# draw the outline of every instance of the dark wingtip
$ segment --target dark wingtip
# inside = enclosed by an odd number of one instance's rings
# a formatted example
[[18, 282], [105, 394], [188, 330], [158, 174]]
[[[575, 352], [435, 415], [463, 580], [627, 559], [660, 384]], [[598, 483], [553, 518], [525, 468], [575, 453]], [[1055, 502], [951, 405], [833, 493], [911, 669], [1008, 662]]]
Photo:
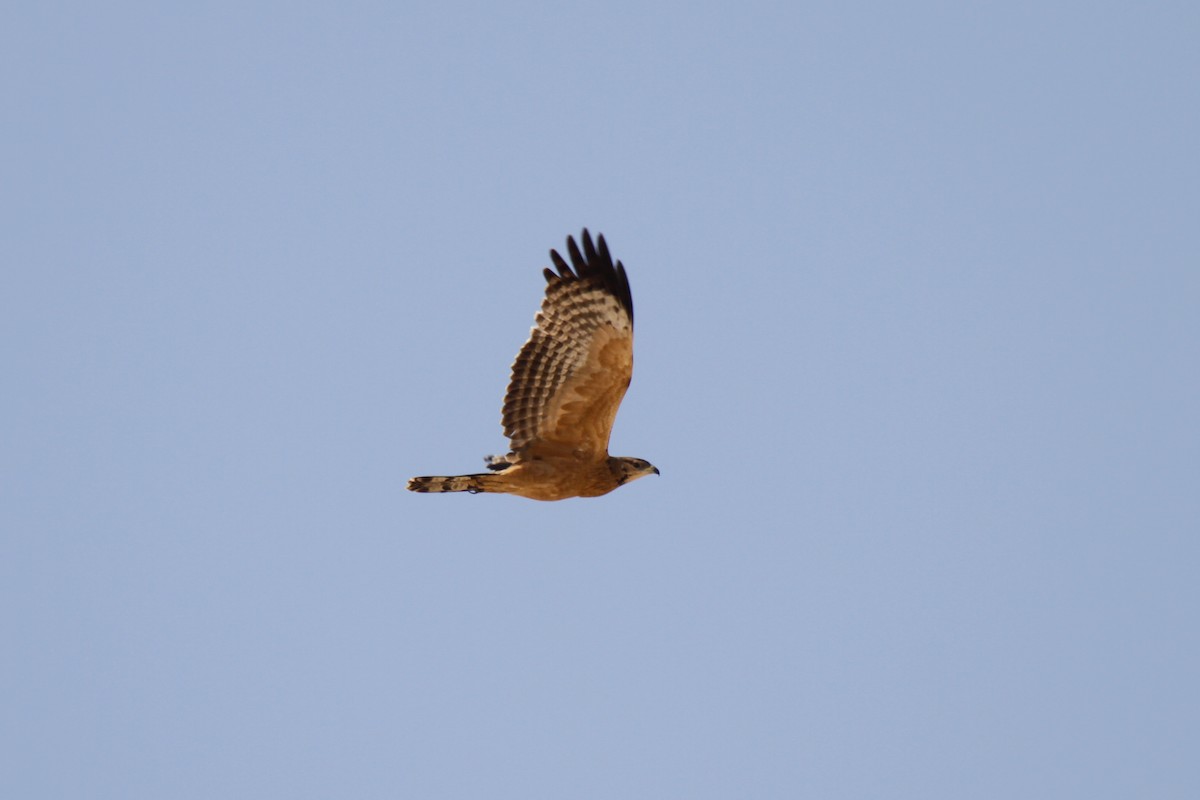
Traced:
[[[571, 268], [556, 250], [550, 249], [550, 257], [558, 272], [558, 276], [567, 279], [574, 277], [574, 273], [572, 272]], [[548, 268], [545, 272], [548, 280], [555, 275]]]
[[[567, 247], [571, 262], [575, 269], [577, 274], [582, 275], [589, 266], [588, 262], [584, 258], [573, 237], [568, 236], [567, 241]], [[586, 240], [590, 243], [590, 239]]]
[[616, 281], [618, 289], [617, 297], [626, 309], [632, 322], [634, 316], [632, 295], [630, 286], [622, 262], [617, 261], [615, 268]]
[[571, 234], [566, 237], [567, 253], [572, 264], [567, 264], [566, 260], [555, 250], [550, 251], [551, 259], [558, 270], [558, 277], [547, 268], [544, 272], [549, 282], [555, 277], [568, 279], [579, 278], [598, 278], [626, 310], [632, 322], [633, 316], [632, 295], [625, 269], [620, 261], [614, 262], [603, 234], [597, 234], [595, 241], [585, 226], [581, 231], [580, 239], [582, 250]]
[[582, 231], [581, 240], [585, 259], [588, 263], [592, 263], [598, 260], [597, 252], [588, 230], [585, 227]]
[[[597, 249], [600, 260], [607, 263], [612, 263], [612, 258], [610, 254], [603, 234], [599, 234], [597, 237], [596, 249]], [[586, 229], [583, 230], [586, 236]]]

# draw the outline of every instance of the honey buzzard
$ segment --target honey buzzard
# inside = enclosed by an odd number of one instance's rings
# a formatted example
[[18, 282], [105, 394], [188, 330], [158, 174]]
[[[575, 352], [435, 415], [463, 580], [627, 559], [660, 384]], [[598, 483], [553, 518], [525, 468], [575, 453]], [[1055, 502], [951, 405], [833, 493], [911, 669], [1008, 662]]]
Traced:
[[511, 445], [509, 454], [485, 458], [489, 472], [469, 475], [418, 477], [409, 480], [407, 488], [415, 492], [478, 492], [505, 493], [546, 501], [603, 495], [628, 482], [660, 471], [644, 459], [610, 456], [607, 449], [614, 420], [632, 375], [633, 309], [631, 293], [623, 265], [613, 261], [602, 234], [594, 243], [586, 228], [581, 234], [582, 252], [572, 237], [566, 238], [570, 266], [555, 249], [549, 255], [558, 273], [545, 268], [546, 294], [529, 338], [517, 354], [503, 406], [502, 425]]

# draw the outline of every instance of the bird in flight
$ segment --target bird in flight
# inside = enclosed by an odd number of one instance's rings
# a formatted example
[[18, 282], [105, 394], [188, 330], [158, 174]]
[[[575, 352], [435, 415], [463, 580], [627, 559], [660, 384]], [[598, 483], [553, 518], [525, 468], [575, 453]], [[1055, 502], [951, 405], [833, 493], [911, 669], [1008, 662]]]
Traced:
[[484, 458], [489, 472], [468, 475], [416, 477], [408, 482], [407, 489], [420, 493], [471, 492], [507, 493], [544, 501], [600, 496], [645, 475], [659, 474], [659, 470], [642, 458], [609, 456], [608, 443], [617, 411], [632, 375], [633, 307], [630, 288], [623, 265], [613, 261], [602, 234], [594, 242], [585, 228], [581, 236], [582, 251], [570, 235], [566, 241], [570, 264], [554, 249], [549, 255], [557, 271], [543, 270], [548, 285], [530, 337], [517, 354], [503, 406], [502, 423], [511, 450], [505, 455]]

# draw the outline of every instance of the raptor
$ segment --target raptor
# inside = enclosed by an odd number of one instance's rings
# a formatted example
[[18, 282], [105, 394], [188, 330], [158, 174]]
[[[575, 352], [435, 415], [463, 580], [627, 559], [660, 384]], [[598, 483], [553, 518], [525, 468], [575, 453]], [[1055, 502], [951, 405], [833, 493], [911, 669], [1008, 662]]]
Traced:
[[613, 261], [602, 234], [594, 242], [585, 228], [578, 246], [572, 237], [567, 238], [568, 263], [555, 249], [549, 253], [556, 270], [544, 269], [547, 290], [530, 336], [517, 355], [503, 405], [502, 424], [510, 445], [509, 453], [484, 459], [489, 472], [463, 475], [415, 477], [408, 482], [408, 490], [425, 493], [462, 492], [506, 493], [543, 501], [600, 496], [641, 477], [660, 471], [643, 458], [609, 456], [608, 443], [617, 412], [632, 376], [633, 302], [623, 263]]

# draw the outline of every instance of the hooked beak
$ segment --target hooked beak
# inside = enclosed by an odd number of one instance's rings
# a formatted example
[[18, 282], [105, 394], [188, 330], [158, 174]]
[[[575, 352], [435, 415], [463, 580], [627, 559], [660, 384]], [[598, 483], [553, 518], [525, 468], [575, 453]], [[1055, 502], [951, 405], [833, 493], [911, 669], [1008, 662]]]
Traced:
[[654, 475], [660, 475], [660, 470], [656, 467], [652, 466], [651, 468]]

